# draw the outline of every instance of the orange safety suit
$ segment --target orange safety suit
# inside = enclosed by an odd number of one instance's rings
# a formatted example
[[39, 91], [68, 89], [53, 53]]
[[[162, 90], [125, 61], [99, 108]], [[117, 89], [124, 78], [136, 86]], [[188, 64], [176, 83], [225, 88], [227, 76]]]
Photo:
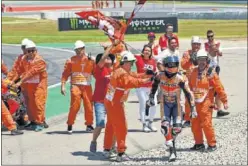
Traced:
[[[186, 75], [188, 79], [195, 66], [191, 61], [190, 58], [191, 56], [190, 55], [192, 54], [192, 50], [189, 50], [185, 52], [184, 53], [181, 60], [180, 65], [181, 63], [181, 68], [186, 71]], [[185, 111], [184, 120], [186, 121], [190, 121], [190, 106], [188, 102], [185, 102]]]
[[189, 85], [194, 95], [195, 99], [196, 110], [198, 114], [197, 118], [192, 119], [191, 122], [192, 126], [191, 127], [194, 137], [195, 141], [195, 144], [203, 144], [203, 132], [207, 140], [208, 145], [213, 146], [217, 145], [216, 144], [216, 140], [213, 127], [212, 124], [212, 115], [213, 109], [211, 108], [214, 91], [220, 96], [220, 100], [224, 103], [227, 103], [227, 96], [225, 92], [222, 84], [218, 76], [215, 72], [213, 72], [209, 75], [207, 74], [207, 70], [206, 68], [202, 75], [200, 80], [199, 78], [198, 80], [198, 67], [196, 67], [192, 72], [189, 81]]
[[17, 80], [18, 78], [19, 73], [20, 75], [20, 63], [24, 55], [22, 54], [20, 54], [16, 59], [14, 62], [14, 63], [11, 70], [9, 72], [7, 76], [8, 80], [13, 81], [13, 82]]
[[69, 125], [73, 125], [77, 114], [80, 108], [81, 104], [81, 99], [83, 99], [84, 108], [85, 112], [85, 125], [90, 126], [88, 125], [93, 125], [93, 114], [92, 93], [91, 80], [95, 66], [95, 62], [86, 56], [81, 57], [76, 55], [67, 60], [65, 64], [63, 74], [62, 72], [62, 77], [61, 82], [64, 83], [68, 80], [68, 77], [72, 78], [71, 79], [71, 100], [70, 107], [67, 124]]
[[[1, 105], [2, 103], [1, 110], [1, 114], [2, 118], [1, 119], [3, 124], [7, 129], [11, 131], [11, 130], [16, 129], [16, 125], [13, 119], [11, 114], [10, 113], [8, 109], [2, 99], [1, 103], [2, 101]], [[8, 69], [6, 65], [5, 65], [3, 61], [2, 60], [1, 67], [1, 72], [6, 75], [8, 74]], [[3, 79], [1, 85], [4, 86], [3, 83], [4, 85]]]
[[9, 74], [8, 73], [8, 68], [4, 63], [2, 59], [1, 68], [1, 72], [5, 75]]
[[16, 125], [13, 119], [11, 114], [10, 113], [8, 109], [3, 101], [0, 102], [2, 102], [1, 105], [2, 103], [1, 110], [1, 114], [2, 118], [1, 119], [4, 126], [10, 131], [16, 129]]
[[28, 59], [27, 55], [24, 55], [21, 59], [19, 69], [20, 71], [17, 78], [21, 77], [22, 84], [21, 86], [23, 90], [23, 95], [24, 95], [27, 108], [28, 117], [31, 122], [35, 122], [37, 124], [42, 124], [45, 120], [45, 108], [47, 97], [47, 80], [48, 82], [47, 77], [48, 77], [46, 69], [46, 63], [42, 57], [40, 55], [36, 54], [33, 59]]
[[127, 99], [129, 92], [130, 88], [137, 88], [144, 84], [144, 79], [142, 79], [141, 80], [142, 75], [143, 77], [144, 78], [145, 74], [140, 74], [140, 75], [125, 71], [122, 67], [120, 67], [112, 73], [108, 87], [106, 96], [104, 102], [107, 114], [107, 122], [105, 132], [104, 145], [104, 149], [109, 149], [109, 151], [112, 147], [113, 141], [113, 136], [115, 136], [117, 140], [117, 145], [118, 153], [126, 152], [125, 151], [126, 147], [125, 143], [126, 141], [127, 129], [125, 113], [124, 107], [124, 103]]

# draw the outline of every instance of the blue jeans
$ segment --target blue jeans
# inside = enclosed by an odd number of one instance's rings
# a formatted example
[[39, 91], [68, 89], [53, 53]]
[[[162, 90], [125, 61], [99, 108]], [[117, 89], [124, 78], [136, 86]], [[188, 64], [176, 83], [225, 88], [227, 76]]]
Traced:
[[105, 126], [105, 124], [106, 110], [104, 104], [104, 103], [95, 102], [94, 104], [95, 110], [96, 123], [96, 127], [100, 127], [104, 128]]

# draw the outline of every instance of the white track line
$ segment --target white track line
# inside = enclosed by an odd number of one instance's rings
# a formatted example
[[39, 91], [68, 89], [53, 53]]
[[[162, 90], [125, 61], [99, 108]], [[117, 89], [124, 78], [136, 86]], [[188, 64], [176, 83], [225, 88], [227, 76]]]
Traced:
[[[53, 50], [62, 51], [73, 53], [74, 53], [74, 51], [66, 49], [55, 48], [51, 47], [39, 46], [36, 47], [40, 48], [49, 49]], [[226, 48], [222, 48], [222, 50], [228, 50], [243, 49], [247, 49], [247, 47], [228, 47]], [[61, 85], [61, 83], [58, 83], [48, 86], [48, 89], [51, 89], [57, 87]], [[22, 45], [14, 44], [2, 44], [4, 45], [15, 46], [19, 46], [19, 47]]]
[[[51, 47], [39, 46], [36, 47], [40, 48], [49, 49], [53, 50], [62, 51], [73, 53], [74, 53], [74, 51], [66, 49], [55, 48]], [[2, 45], [12, 46], [16, 46], [20, 47], [22, 45], [18, 44], [4, 44]]]

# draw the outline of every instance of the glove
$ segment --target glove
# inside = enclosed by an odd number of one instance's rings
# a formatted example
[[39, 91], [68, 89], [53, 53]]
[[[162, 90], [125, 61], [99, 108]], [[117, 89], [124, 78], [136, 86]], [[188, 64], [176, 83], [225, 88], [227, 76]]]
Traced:
[[190, 118], [196, 118], [198, 116], [197, 112], [194, 105], [193, 107], [192, 105], [191, 110]]
[[150, 79], [151, 83], [155, 78], [155, 75], [153, 75]]
[[220, 71], [220, 66], [216, 66], [215, 70], [218, 75], [219, 75]]
[[214, 67], [212, 66], [211, 65], [208, 69], [207, 74], [208, 76], [212, 74]]
[[155, 74], [153, 70], [148, 70], [150, 69], [146, 70], [146, 75], [154, 75]]
[[146, 101], [146, 111], [145, 109], [146, 113], [145, 111], [147, 117], [149, 114], [149, 109], [150, 107], [155, 105], [154, 99], [155, 98], [151, 96], [150, 95], [149, 100]]
[[196, 56], [197, 52], [196, 52], [192, 53], [192, 55], [190, 56], [190, 60], [195, 66], [199, 65], [197, 63]]

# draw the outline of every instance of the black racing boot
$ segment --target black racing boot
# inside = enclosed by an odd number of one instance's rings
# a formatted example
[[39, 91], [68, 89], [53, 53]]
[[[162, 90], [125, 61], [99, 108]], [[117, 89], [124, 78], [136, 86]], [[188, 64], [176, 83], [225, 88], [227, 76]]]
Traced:
[[219, 110], [217, 113], [217, 117], [221, 117], [226, 116], [230, 114], [230, 112], [226, 112], [226, 111]]
[[170, 153], [169, 162], [172, 162], [176, 160], [177, 156], [176, 152], [175, 139], [173, 142], [173, 147], [170, 147]]
[[169, 162], [172, 162], [176, 160], [177, 156], [176, 154], [175, 141], [173, 141], [173, 147], [170, 147], [169, 151], [170, 150]]
[[203, 144], [196, 144], [191, 148], [189, 149], [192, 150], [196, 150], [196, 151], [200, 150], [204, 150], [205, 149], [205, 145]]

